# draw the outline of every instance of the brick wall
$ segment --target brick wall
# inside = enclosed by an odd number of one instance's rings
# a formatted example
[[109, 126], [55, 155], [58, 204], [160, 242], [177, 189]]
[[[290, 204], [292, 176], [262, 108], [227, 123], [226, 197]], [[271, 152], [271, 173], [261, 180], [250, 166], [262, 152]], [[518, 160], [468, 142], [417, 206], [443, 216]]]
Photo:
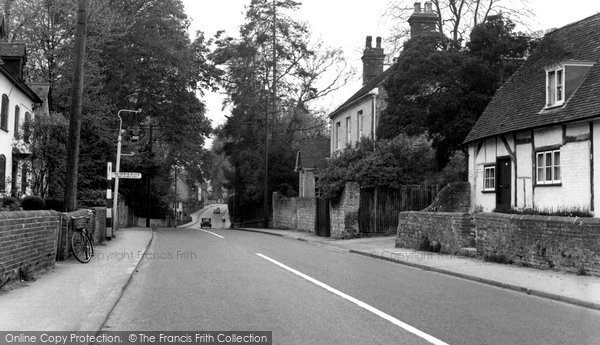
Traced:
[[296, 198], [297, 224], [297, 230], [301, 231], [314, 233], [315, 229], [316, 205], [316, 199], [313, 197], [307, 197], [303, 198]]
[[336, 238], [348, 238], [357, 237], [359, 234], [359, 223], [358, 216], [360, 200], [360, 188], [358, 183], [346, 183], [344, 190], [339, 199], [331, 202], [330, 207], [331, 237]]
[[459, 253], [461, 248], [473, 246], [473, 232], [474, 226], [472, 216], [466, 213], [431, 212], [407, 211], [405, 212], [400, 212], [398, 226], [396, 242], [396, 247], [411, 248], [425, 250], [433, 250], [452, 254]]
[[60, 213], [53, 211], [16, 211], [14, 212], [0, 212], [0, 287], [13, 280], [18, 280], [22, 275], [31, 273], [43, 268], [54, 266], [56, 253], [56, 245], [58, 237], [60, 224]]
[[592, 218], [582, 218], [512, 215], [493, 213], [480, 213], [475, 216], [477, 236], [477, 248], [478, 254], [486, 259], [545, 269], [555, 269], [569, 272], [590, 274], [600, 276], [600, 219]]

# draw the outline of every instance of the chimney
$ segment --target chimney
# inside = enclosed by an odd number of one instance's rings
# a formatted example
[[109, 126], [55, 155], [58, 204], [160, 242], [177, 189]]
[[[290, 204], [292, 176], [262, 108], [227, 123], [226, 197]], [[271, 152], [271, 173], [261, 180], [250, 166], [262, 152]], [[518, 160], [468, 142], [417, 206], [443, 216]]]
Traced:
[[421, 3], [415, 3], [415, 9], [413, 13], [408, 20], [411, 30], [411, 38], [432, 34], [438, 32], [437, 28], [438, 18], [437, 13], [433, 9], [433, 5], [431, 1], [426, 1], [422, 12], [421, 7]]
[[384, 51], [381, 45], [382, 40], [381, 37], [376, 37], [376, 45], [374, 49], [372, 46], [372, 36], [367, 36], [365, 49], [363, 53], [362, 59], [363, 63], [363, 85], [375, 77], [383, 73], [383, 64], [385, 57]]

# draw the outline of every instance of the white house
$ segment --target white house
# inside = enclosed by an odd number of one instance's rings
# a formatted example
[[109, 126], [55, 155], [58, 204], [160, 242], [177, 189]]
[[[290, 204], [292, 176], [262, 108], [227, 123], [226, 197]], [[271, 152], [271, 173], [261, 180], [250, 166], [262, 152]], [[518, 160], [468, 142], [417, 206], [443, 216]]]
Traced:
[[[353, 146], [363, 138], [377, 139], [376, 129], [381, 112], [386, 108], [386, 93], [383, 84], [391, 73], [391, 69], [384, 70], [385, 55], [381, 43], [381, 37], [377, 37], [375, 47], [373, 47], [372, 36], [366, 36], [366, 45], [362, 56], [363, 66], [362, 87], [339, 107], [329, 115], [330, 119], [331, 136], [330, 153], [334, 155], [348, 146]], [[431, 1], [427, 1], [422, 8], [420, 2], [415, 3], [414, 11], [408, 20], [411, 28], [411, 37], [426, 35], [437, 31], [437, 15], [433, 9]]]
[[468, 147], [472, 207], [489, 211], [496, 209], [531, 209], [551, 211], [579, 210], [592, 212], [596, 216], [600, 216], [600, 160], [600, 103], [600, 13], [551, 32], [545, 36], [537, 50], [525, 61], [523, 65], [498, 91], [465, 140]]
[[22, 123], [33, 119], [36, 106], [43, 103], [38, 96], [24, 81], [24, 69], [26, 62], [26, 49], [24, 43], [0, 43], [0, 55], [3, 63], [0, 67], [0, 194], [20, 196], [32, 193], [29, 184], [31, 165], [28, 159], [29, 153], [28, 145], [29, 141], [29, 133], [23, 133]]

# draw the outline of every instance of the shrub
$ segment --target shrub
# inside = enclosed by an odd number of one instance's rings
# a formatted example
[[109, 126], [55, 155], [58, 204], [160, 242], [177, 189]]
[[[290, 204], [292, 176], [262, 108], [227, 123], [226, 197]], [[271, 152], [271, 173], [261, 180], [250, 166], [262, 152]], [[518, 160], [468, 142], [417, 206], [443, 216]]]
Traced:
[[21, 206], [19, 201], [17, 198], [11, 197], [6, 197], [1, 199], [1, 209], [4, 211], [15, 211], [19, 210]]
[[64, 211], [64, 200], [60, 199], [47, 199], [45, 200], [46, 208], [48, 209], [58, 211]]
[[21, 200], [21, 207], [25, 210], [42, 210], [46, 209], [46, 207], [44, 199], [39, 196], [27, 196]]
[[542, 209], [542, 210], [527, 208], [529, 209], [515, 209], [497, 208], [493, 210], [493, 212], [511, 214], [534, 215], [552, 216], [571, 217], [593, 217], [592, 213], [589, 210], [577, 207], [573, 208], [560, 208], [556, 210], [552, 209]]

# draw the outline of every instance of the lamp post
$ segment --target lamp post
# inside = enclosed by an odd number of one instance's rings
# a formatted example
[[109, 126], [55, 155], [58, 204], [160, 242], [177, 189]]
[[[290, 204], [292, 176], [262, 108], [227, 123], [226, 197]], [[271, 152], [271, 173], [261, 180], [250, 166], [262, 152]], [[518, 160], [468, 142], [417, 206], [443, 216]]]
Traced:
[[118, 230], [119, 226], [118, 217], [118, 190], [119, 184], [120, 162], [121, 152], [122, 130], [122, 121], [121, 114], [122, 112], [135, 113], [139, 113], [143, 110], [140, 109], [136, 110], [124, 109], [119, 110], [117, 115], [119, 119], [119, 129], [117, 141], [117, 150], [115, 172], [115, 180], [113, 202], [113, 227], [114, 231]]

